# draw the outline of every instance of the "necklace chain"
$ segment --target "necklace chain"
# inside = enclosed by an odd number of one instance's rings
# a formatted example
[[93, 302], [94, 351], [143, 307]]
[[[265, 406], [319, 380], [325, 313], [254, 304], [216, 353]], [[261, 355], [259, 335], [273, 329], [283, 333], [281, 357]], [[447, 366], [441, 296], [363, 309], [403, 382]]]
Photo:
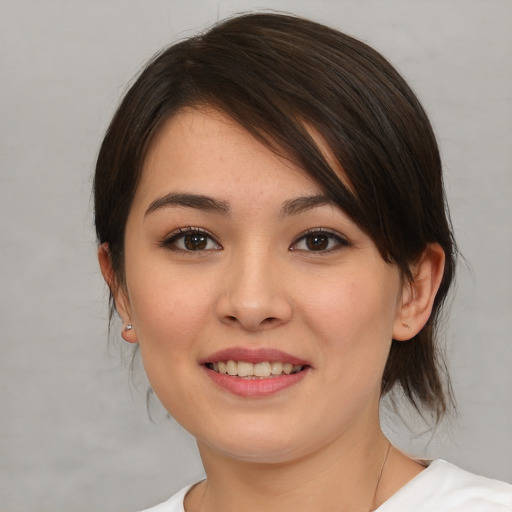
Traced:
[[[375, 489], [373, 494], [372, 505], [369, 512], [372, 512], [375, 508], [377, 495], [381, 479], [383, 475], [386, 464], [389, 454], [391, 446], [391, 443], [388, 439], [386, 451], [379, 473], [376, 484]], [[202, 496], [201, 501], [201, 509], [208, 486], [208, 481], [206, 478], [205, 485], [205, 489]]]
[[376, 500], [380, 482], [383, 474], [390, 450], [391, 446], [391, 442], [388, 440], [386, 451], [380, 470], [373, 496], [372, 504], [371, 508], [369, 512], [371, 512], [375, 510], [376, 504]]

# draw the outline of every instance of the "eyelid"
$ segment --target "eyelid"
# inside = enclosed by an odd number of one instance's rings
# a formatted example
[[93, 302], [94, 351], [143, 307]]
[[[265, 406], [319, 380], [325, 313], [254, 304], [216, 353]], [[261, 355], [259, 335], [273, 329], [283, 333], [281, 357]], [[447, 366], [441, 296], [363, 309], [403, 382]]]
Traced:
[[183, 237], [187, 235], [200, 234], [204, 235], [211, 239], [217, 247], [217, 249], [222, 249], [222, 245], [218, 242], [215, 236], [207, 230], [203, 228], [190, 226], [184, 227], [179, 227], [174, 230], [170, 233], [165, 236], [161, 242], [160, 245], [165, 248], [179, 252], [188, 252], [196, 254], [198, 253], [211, 251], [211, 249], [200, 251], [188, 251], [177, 248], [172, 246], [173, 243], [181, 237]]
[[316, 251], [306, 251], [313, 253], [317, 252], [319, 255], [328, 253], [342, 247], [347, 247], [351, 245], [347, 238], [338, 232], [330, 229], [324, 228], [311, 228], [304, 231], [297, 236], [292, 242], [289, 249], [290, 251], [301, 250], [294, 248], [301, 240], [310, 235], [325, 235], [337, 240], [338, 242], [335, 247], [329, 249]]

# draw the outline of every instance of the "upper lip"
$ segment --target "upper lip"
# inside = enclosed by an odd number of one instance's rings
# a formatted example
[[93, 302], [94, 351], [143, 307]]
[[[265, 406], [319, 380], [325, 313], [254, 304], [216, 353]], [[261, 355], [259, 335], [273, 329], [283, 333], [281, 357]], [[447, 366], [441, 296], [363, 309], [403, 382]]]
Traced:
[[249, 363], [270, 362], [275, 362], [290, 363], [294, 365], [310, 365], [307, 361], [282, 351], [270, 348], [249, 349], [245, 347], [230, 347], [232, 348], [223, 349], [213, 353], [199, 362], [201, 364], [212, 363], [231, 360], [237, 361], [241, 361]]

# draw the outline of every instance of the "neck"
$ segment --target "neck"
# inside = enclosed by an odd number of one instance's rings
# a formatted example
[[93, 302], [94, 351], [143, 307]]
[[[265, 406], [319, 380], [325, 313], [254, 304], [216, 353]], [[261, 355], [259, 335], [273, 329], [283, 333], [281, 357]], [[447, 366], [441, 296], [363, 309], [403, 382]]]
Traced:
[[379, 428], [376, 432], [357, 433], [341, 437], [302, 458], [272, 463], [257, 463], [238, 460], [219, 453], [199, 443], [199, 447], [208, 480], [197, 488], [186, 504], [188, 512], [207, 512], [217, 510], [228, 512], [243, 510], [247, 512], [266, 510], [284, 512], [295, 512], [317, 510], [337, 512], [343, 511], [366, 512], [376, 507], [379, 503], [374, 503], [379, 479], [389, 444]]

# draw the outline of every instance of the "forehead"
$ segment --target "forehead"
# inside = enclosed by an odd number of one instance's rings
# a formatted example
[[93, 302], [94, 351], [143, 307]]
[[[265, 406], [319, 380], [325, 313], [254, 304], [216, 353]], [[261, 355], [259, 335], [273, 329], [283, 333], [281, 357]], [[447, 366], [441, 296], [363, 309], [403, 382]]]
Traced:
[[169, 189], [183, 191], [193, 189], [202, 193], [215, 195], [235, 188], [241, 195], [250, 196], [258, 192], [294, 195], [320, 193], [320, 187], [305, 171], [288, 159], [271, 150], [228, 116], [217, 110], [202, 108], [184, 108], [166, 122], [155, 137], [150, 146], [143, 166], [141, 180], [135, 197], [148, 199], [153, 195], [169, 192]]

